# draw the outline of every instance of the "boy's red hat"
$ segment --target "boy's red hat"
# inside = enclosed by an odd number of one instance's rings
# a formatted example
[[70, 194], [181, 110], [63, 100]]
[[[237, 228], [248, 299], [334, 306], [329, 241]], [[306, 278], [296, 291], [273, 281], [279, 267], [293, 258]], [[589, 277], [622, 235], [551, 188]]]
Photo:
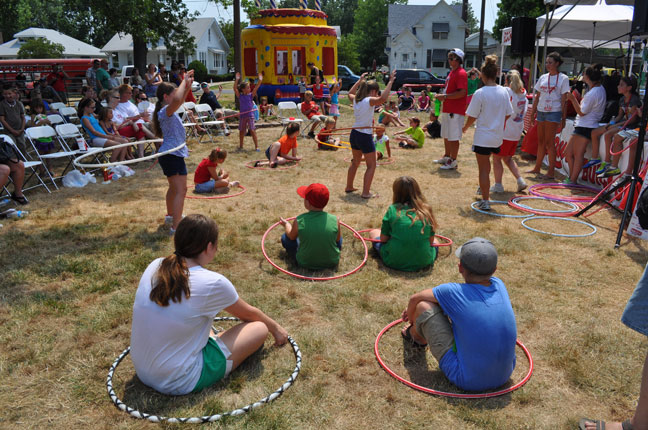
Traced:
[[314, 183], [307, 186], [302, 186], [297, 189], [297, 194], [301, 197], [305, 199], [314, 207], [320, 209], [324, 208], [327, 204], [329, 199], [329, 192], [328, 188], [324, 185], [320, 183]]

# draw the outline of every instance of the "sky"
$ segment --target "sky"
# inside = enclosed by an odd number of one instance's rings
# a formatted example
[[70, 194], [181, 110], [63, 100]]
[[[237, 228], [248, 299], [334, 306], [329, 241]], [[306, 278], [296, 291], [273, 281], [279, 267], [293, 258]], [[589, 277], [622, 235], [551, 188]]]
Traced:
[[[222, 18], [226, 21], [233, 21], [233, 13], [231, 8], [227, 10], [218, 5], [206, 0], [183, 0], [190, 10], [199, 12], [200, 16]], [[485, 29], [492, 30], [497, 14], [497, 2], [500, 0], [486, 0], [485, 15]], [[473, 10], [478, 20], [479, 20], [481, 12], [481, 0], [469, 0], [472, 5]], [[407, 4], [422, 5], [429, 5], [436, 4], [438, 0], [409, 0]], [[247, 16], [242, 11], [242, 19], [247, 20]]]

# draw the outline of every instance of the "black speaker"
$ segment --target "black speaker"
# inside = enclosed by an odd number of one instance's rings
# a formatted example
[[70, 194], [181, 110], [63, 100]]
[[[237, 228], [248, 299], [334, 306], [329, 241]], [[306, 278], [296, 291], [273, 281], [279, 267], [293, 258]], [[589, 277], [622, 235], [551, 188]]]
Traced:
[[644, 0], [635, 0], [633, 20], [631, 30], [632, 35], [639, 35], [648, 34], [648, 1]]
[[516, 17], [512, 19], [512, 30], [511, 53], [517, 55], [533, 53], [535, 48], [536, 20], [535, 18], [523, 17]]

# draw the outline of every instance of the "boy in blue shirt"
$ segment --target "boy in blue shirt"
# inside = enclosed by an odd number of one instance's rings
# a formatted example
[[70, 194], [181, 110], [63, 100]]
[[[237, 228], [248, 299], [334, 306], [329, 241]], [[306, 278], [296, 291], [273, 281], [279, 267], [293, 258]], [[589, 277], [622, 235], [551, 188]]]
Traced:
[[465, 243], [456, 253], [460, 260], [458, 267], [465, 283], [447, 283], [412, 295], [402, 316], [405, 321], [410, 321], [410, 325], [403, 330], [402, 335], [416, 346], [429, 347], [447, 378], [461, 389], [469, 391], [483, 391], [500, 387], [508, 381], [515, 366], [516, 322], [506, 287], [501, 280], [493, 276], [497, 266], [497, 251], [490, 241], [477, 237]]

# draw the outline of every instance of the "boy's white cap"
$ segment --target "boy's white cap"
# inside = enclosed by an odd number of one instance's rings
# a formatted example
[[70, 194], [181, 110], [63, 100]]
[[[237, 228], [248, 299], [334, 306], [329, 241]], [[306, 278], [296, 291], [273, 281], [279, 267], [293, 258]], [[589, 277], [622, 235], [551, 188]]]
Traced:
[[453, 53], [460, 57], [463, 62], [465, 55], [464, 51], [459, 48], [454, 48], [450, 50], [449, 49], [449, 53]]

